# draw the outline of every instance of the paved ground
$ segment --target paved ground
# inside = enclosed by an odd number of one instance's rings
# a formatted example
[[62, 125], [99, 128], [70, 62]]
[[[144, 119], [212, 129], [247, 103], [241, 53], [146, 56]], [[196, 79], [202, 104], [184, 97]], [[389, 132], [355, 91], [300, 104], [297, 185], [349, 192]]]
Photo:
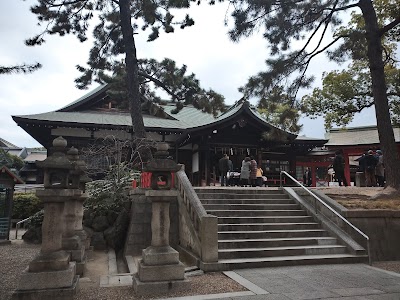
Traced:
[[234, 271], [237, 274], [258, 287], [255, 295], [242, 296], [236, 297], [228, 297], [224, 299], [246, 299], [255, 300], [259, 299], [270, 300], [293, 300], [316, 299], [344, 300], [348, 299], [357, 300], [365, 299], [372, 300], [400, 300], [400, 274], [382, 270], [364, 264], [348, 265], [325, 265], [251, 269]]

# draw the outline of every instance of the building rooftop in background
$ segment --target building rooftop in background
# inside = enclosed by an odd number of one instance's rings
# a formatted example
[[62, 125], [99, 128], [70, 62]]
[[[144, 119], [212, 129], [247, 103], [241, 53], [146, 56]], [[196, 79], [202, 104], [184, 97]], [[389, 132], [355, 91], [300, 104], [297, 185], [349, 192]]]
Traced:
[[[351, 127], [343, 129], [339, 128], [332, 129], [326, 133], [325, 138], [329, 141], [324, 145], [327, 147], [347, 146], [364, 145], [378, 145], [380, 144], [377, 127], [375, 126], [364, 126], [360, 127]], [[396, 142], [400, 142], [400, 127], [393, 127], [394, 134]]]
[[25, 162], [29, 162], [42, 161], [46, 159], [47, 157], [47, 151], [33, 151], [28, 154], [28, 155], [24, 160]]
[[0, 137], [0, 147], [3, 148], [19, 148], [19, 147], [5, 140]]

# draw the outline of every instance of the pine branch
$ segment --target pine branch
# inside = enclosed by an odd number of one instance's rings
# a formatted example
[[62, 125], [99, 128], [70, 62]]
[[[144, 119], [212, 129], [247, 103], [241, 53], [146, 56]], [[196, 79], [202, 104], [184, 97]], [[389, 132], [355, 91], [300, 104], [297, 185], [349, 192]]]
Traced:
[[68, 2], [63, 2], [59, 4], [55, 4], [50, 2], [46, 0], [44, 0], [42, 1], [48, 5], [48, 7], [58, 7], [63, 6], [76, 4], [80, 2], [87, 2], [87, 0], [79, 0]]
[[182, 101], [186, 99], [184, 98], [180, 98], [174, 93], [162, 82], [156, 78], [149, 75], [141, 71], [138, 71], [138, 75], [142, 76], [150, 80], [162, 88], [175, 99], [179, 101]]
[[26, 64], [9, 67], [0, 66], [0, 75], [9, 74], [15, 74], [22, 73], [26, 74], [27, 73], [31, 73], [38, 69], [42, 67], [43, 66], [39, 63], [37, 63], [33, 65], [28, 65]]
[[388, 24], [379, 30], [380, 37], [381, 36], [385, 34], [385, 33], [389, 31], [395, 27], [400, 24], [400, 16], [397, 18], [392, 22]]

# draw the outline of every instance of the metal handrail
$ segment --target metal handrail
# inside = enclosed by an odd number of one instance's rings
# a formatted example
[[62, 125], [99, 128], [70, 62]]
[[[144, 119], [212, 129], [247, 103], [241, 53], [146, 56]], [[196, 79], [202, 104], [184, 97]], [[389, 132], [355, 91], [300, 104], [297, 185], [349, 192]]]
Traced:
[[340, 214], [333, 209], [328, 205], [314, 193], [307, 188], [296, 179], [289, 174], [285, 171], [281, 171], [280, 174], [280, 187], [282, 187], [282, 176], [283, 174], [290, 178], [292, 180], [308, 193], [312, 196], [314, 197], [314, 205], [316, 214], [318, 214], [318, 208], [317, 210], [316, 200], [317, 200], [337, 216], [344, 222], [352, 228], [363, 237], [367, 240], [367, 247], [369, 262], [370, 266], [372, 263], [370, 252], [370, 238], [363, 232], [358, 228], [351, 223], [345, 218]]
[[19, 226], [20, 224], [24, 223], [30, 219], [31, 219], [32, 215], [31, 217], [29, 217], [20, 221], [16, 223], [16, 227], [15, 238], [16, 240], [18, 236], [18, 232]]

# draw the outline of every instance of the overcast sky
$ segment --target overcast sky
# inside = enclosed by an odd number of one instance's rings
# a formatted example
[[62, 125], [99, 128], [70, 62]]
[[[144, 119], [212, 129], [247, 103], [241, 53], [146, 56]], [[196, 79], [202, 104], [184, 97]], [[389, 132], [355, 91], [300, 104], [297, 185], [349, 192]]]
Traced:
[[[28, 9], [33, 0], [0, 0], [0, 31], [2, 43], [0, 50], [0, 65], [7, 66], [18, 64], [23, 62], [28, 63], [40, 62], [43, 66], [40, 70], [28, 75], [0, 75], [0, 137], [18, 146], [33, 147], [41, 146], [14, 122], [10, 116], [40, 113], [56, 110], [84, 95], [89, 90], [77, 90], [73, 80], [81, 74], [75, 68], [76, 64], [85, 65], [90, 47], [90, 42], [81, 43], [73, 36], [60, 37], [56, 36], [47, 37], [44, 45], [32, 48], [24, 46], [24, 40], [40, 32], [35, 17]], [[167, 57], [176, 61], [179, 66], [186, 64], [190, 73], [195, 73], [202, 86], [207, 89], [211, 88], [224, 95], [226, 104], [232, 104], [242, 97], [237, 88], [244, 85], [249, 77], [264, 69], [264, 62], [268, 55], [267, 44], [261, 37], [261, 33], [238, 43], [231, 42], [227, 35], [228, 28], [223, 25], [227, 6], [219, 4], [213, 7], [203, 6], [192, 10], [190, 14], [195, 20], [195, 25], [183, 30], [179, 29], [173, 34], [162, 33], [156, 41], [147, 44], [147, 33], [135, 34], [138, 58], [154, 58], [160, 60]], [[324, 138], [323, 120], [302, 118], [303, 129], [299, 134], [311, 137]], [[314, 85], [319, 85], [321, 72], [333, 69], [336, 65], [327, 61], [324, 56], [320, 56], [311, 65], [310, 72], [316, 75], [318, 79]], [[370, 125], [376, 124], [373, 109], [356, 118], [351, 126]]]

